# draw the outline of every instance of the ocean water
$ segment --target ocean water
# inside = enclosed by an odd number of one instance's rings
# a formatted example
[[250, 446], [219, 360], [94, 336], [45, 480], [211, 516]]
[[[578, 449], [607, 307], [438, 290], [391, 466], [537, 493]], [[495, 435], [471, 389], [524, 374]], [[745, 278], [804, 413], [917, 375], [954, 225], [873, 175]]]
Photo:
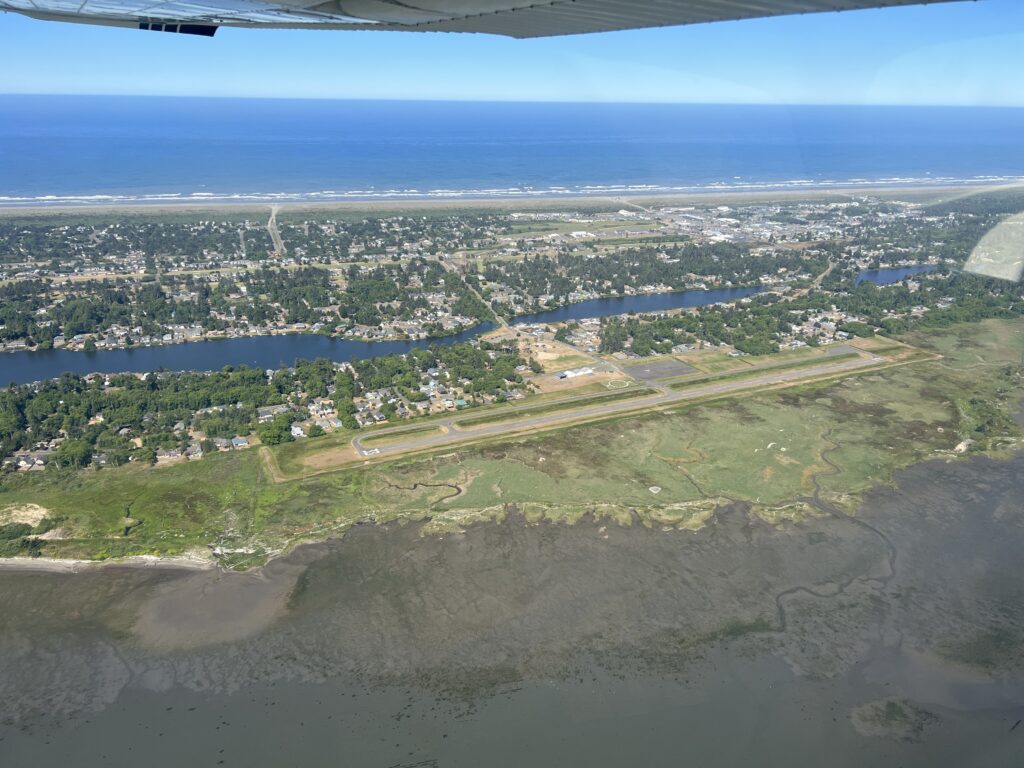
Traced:
[[997, 182], [1024, 178], [1024, 113], [1023, 109], [403, 102], [40, 96], [4, 96], [0, 98], [0, 205], [196, 200], [341, 200], [488, 197], [777, 189], [843, 185]]

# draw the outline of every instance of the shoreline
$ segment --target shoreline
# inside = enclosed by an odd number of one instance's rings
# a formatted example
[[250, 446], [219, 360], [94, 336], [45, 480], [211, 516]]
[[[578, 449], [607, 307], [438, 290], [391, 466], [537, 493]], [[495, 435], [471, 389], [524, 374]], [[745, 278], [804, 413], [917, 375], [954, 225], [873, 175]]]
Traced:
[[[310, 742], [306, 763], [323, 756], [322, 733], [351, 744], [344, 727], [364, 733], [368, 716], [382, 723], [365, 741], [389, 748], [357, 759], [378, 766], [436, 757], [458, 763], [487, 763], [494, 736], [520, 720], [516, 707], [542, 725], [559, 712], [607, 712], [606, 702], [628, 700], [611, 715], [668, 712], [653, 728], [644, 716], [627, 748], [650, 752], [651, 733], [678, 730], [678, 712], [717, 708], [705, 718], [712, 732], [701, 754], [719, 754], [738, 717], [758, 728], [781, 701], [790, 703], [779, 723], [806, 730], [811, 710], [836, 741], [871, 750], [884, 765], [898, 749], [923, 768], [949, 752], [948, 743], [931, 744], [944, 733], [1014, 764], [1016, 706], [1024, 701], [1015, 646], [994, 654], [976, 650], [964, 628], [1000, 626], [999, 584], [966, 598], [957, 574], [970, 569], [972, 553], [992, 549], [992, 571], [1010, 574], [1019, 538], [997, 545], [1013, 524], [984, 512], [1016, 509], [1013, 476], [1020, 462], [1001, 469], [975, 464], [944, 478], [932, 468], [900, 475], [900, 485], [866, 499], [858, 520], [824, 517], [782, 530], [748, 523], [740, 508], [728, 508], [703, 535], [608, 527], [610, 540], [590, 524], [525, 526], [517, 520], [469, 528], [463, 536], [420, 538], [414, 526], [362, 529], [346, 542], [305, 550], [263, 573], [108, 571], [83, 578], [15, 576], [6, 580], [10, 644], [5, 744], [18, 763], [65, 766], [79, 754], [117, 747], [119, 764], [131, 764], [138, 754], [165, 754], [168, 742], [198, 743], [191, 763], [227, 758], [252, 763], [257, 752]], [[792, 740], [785, 732], [768, 746], [775, 765], [792, 764]], [[466, 738], [483, 745], [476, 756], [440, 754], [436, 748]], [[551, 726], [540, 753], [576, 727], [572, 716]], [[272, 739], [244, 754], [255, 721]], [[671, 757], [694, 746], [685, 735], [659, 752]], [[966, 486], [992, 489], [969, 506], [958, 489]], [[933, 713], [925, 732], [910, 729], [922, 712]], [[590, 754], [622, 747], [619, 733]], [[925, 594], [908, 614], [905, 594]], [[668, 579], [645, 578], [652, 570], [676, 574]], [[1020, 609], [1001, 620], [1020, 626]], [[471, 731], [455, 730], [449, 722], [470, 724]], [[59, 656], [61, 675], [47, 673]], [[740, 681], [724, 693], [722, 680]], [[735, 701], [751, 703], [736, 714]]]
[[[5, 572], [37, 572], [63, 574], [77, 574], [116, 568], [145, 569], [199, 573], [205, 572], [258, 574], [304, 550], [310, 550], [347, 537], [349, 533], [364, 526], [376, 528], [404, 527], [408, 524], [428, 524], [431, 517], [407, 517], [380, 521], [371, 516], [339, 528], [333, 527], [313, 537], [300, 536], [269, 553], [265, 560], [245, 568], [234, 568], [215, 558], [203, 557], [199, 549], [181, 555], [134, 555], [101, 559], [38, 557], [0, 557], [0, 579]], [[865, 499], [873, 493], [899, 485], [899, 475], [931, 465], [941, 472], [943, 467], [982, 462], [1008, 463], [1024, 457], [1024, 449], [1019, 446], [1011, 448], [1000, 446], [970, 454], [934, 452], [908, 464], [897, 465], [889, 477], [850, 494], [847, 499], [852, 505], [847, 513], [852, 519], [857, 517]], [[567, 522], [572, 525], [589, 520], [597, 526], [612, 526], [614, 517], [595, 516], [592, 511], [574, 520], [542, 518], [539, 522], [561, 525]], [[505, 516], [471, 516], [460, 522], [460, 526], [495, 523]], [[726, 500], [754, 506], [757, 502], [712, 494], [719, 502]], [[805, 498], [798, 495], [775, 506], [782, 507], [796, 503]], [[686, 529], [694, 533], [711, 523], [721, 504], [717, 504], [711, 520], [705, 521], [696, 529]], [[436, 529], [432, 534], [444, 537], [448, 532]], [[803, 521], [792, 519], [791, 523], [799, 525]], [[658, 526], [642, 524], [657, 531]], [[529, 526], [535, 523], [523, 518]], [[673, 527], [676, 532], [685, 529]]]
[[[339, 531], [333, 530], [322, 538], [299, 538], [288, 543], [255, 566], [238, 569], [228, 567], [216, 559], [206, 559], [193, 555], [173, 555], [169, 556], [137, 555], [99, 560], [91, 560], [78, 558], [28, 557], [0, 557], [0, 577], [6, 572], [30, 572], [72, 574], [115, 568], [150, 569], [199, 573], [216, 571], [221, 573], [258, 574], [304, 549], [312, 549], [344, 538], [353, 530], [365, 526], [387, 529], [394, 526], [403, 527], [409, 524], [425, 526], [429, 519], [407, 518], [382, 521], [370, 519], [350, 525]], [[966, 455], [931, 455], [908, 465], [896, 467], [888, 480], [874, 484], [855, 494], [856, 504], [848, 514], [851, 519], [855, 519], [866, 497], [879, 490], [890, 489], [898, 485], [898, 475], [928, 465], [947, 465], [951, 463], [986, 461], [1008, 463], [1024, 456], [1024, 447], [1009, 451], [989, 451]], [[695, 529], [661, 528], [662, 533], [694, 533], [706, 529], [724, 505], [716, 506], [709, 519]], [[596, 527], [611, 525], [613, 520], [587, 513], [567, 525], [575, 526], [588, 521]], [[465, 525], [482, 525], [500, 522], [502, 518], [481, 517], [465, 520]], [[541, 520], [535, 523], [520, 515], [521, 522], [526, 525], [546, 524], [565, 525], [567, 521]], [[720, 501], [728, 501], [725, 507], [738, 503], [753, 506], [756, 502], [720, 497]], [[444, 532], [436, 531], [429, 535], [445, 536]], [[791, 521], [796, 525], [803, 524], [798, 521]]]
[[62, 352], [91, 355], [107, 352], [143, 350], [152, 348], [173, 347], [206, 342], [225, 342], [279, 336], [319, 336], [340, 342], [347, 341], [360, 344], [440, 342], [473, 330], [484, 324], [492, 321], [484, 320], [472, 325], [438, 336], [372, 338], [334, 334], [326, 334], [320, 331], [306, 330], [276, 330], [228, 336], [202, 336], [165, 342], [102, 347], [89, 351], [82, 348], [64, 345], [59, 347], [44, 347], [38, 345], [16, 349], [0, 349], [0, 354]]
[[904, 196], [930, 198], [941, 192], [952, 198], [999, 191], [1024, 190], [1024, 182], [1019, 180], [1002, 182], [959, 180], [944, 182], [939, 180], [932, 182], [869, 183], [839, 182], [801, 187], [783, 186], [753, 189], [725, 189], [717, 187], [681, 192], [622, 191], [588, 194], [575, 192], [561, 195], [548, 191], [527, 196], [455, 195], [447, 197], [371, 198], [324, 201], [267, 197], [261, 200], [238, 201], [219, 199], [142, 200], [84, 201], [79, 203], [46, 201], [18, 203], [0, 202], [0, 218], [10, 218], [54, 215], [127, 213], [160, 215], [217, 212], [247, 214], [277, 206], [282, 213], [321, 212], [367, 213], [384, 215], [410, 210], [464, 211], [469, 210], [503, 210], [508, 212], [543, 211], [575, 206], [658, 205], [714, 203], [758, 203], [811, 201], [836, 196], [844, 198], [863, 196]]
[[[202, 336], [158, 343], [106, 346], [89, 351], [79, 347], [43, 347], [39, 345], [14, 349], [0, 348], [0, 361], [5, 354], [64, 352], [76, 354], [93, 355], [109, 352], [142, 350], [153, 348], [174, 347], [207, 342], [225, 342], [279, 336], [320, 336], [333, 341], [372, 345], [388, 343], [431, 344], [448, 344], [451, 338], [475, 331], [488, 323], [495, 327], [475, 333], [474, 339], [500, 329], [501, 320], [509, 326], [562, 323], [568, 320], [539, 320], [538, 316], [572, 308], [587, 302], [602, 301], [722, 291], [745, 291], [757, 289], [746, 295], [770, 293], [771, 289], [752, 283], [733, 285], [716, 285], [704, 288], [694, 287], [664, 291], [643, 291], [630, 294], [607, 293], [579, 300], [546, 307], [537, 311], [506, 317], [500, 316], [499, 320], [481, 320], [474, 324], [456, 329], [441, 335], [409, 337], [389, 336], [377, 338], [326, 333], [309, 329], [297, 330], [259, 329], [263, 332], [226, 336]], [[668, 309], [642, 310], [637, 314], [656, 314], [694, 307], [674, 307]], [[629, 315], [630, 310], [625, 310], [618, 315], [598, 315], [602, 318]], [[878, 269], [902, 269], [902, 266], [883, 266]], [[712, 306], [716, 303], [730, 303], [732, 299], [725, 300], [702, 306]], [[105, 373], [127, 373], [123, 372], [101, 371]]]
[[87, 571], [118, 567], [146, 568], [189, 571], [230, 570], [222, 568], [215, 560], [206, 560], [193, 556], [184, 555], [174, 556], [132, 555], [122, 558], [110, 558], [103, 560], [92, 560], [76, 558], [30, 557], [0, 557], [0, 573], [7, 571], [18, 571], [75, 574]]
[[[434, 346], [448, 346], [484, 338], [502, 329], [502, 323], [511, 328], [520, 325], [553, 324], [571, 321], [567, 319], [540, 319], [542, 315], [553, 314], [591, 302], [611, 301], [682, 295], [729, 293], [742, 292], [742, 295], [693, 305], [636, 311], [640, 314], [658, 313], [733, 302], [749, 296], [771, 292], [772, 288], [753, 284], [742, 284], [616, 295], [610, 294], [554, 306], [536, 312], [483, 321], [443, 335], [414, 338], [389, 337], [380, 339], [369, 339], [329, 334], [310, 330], [291, 330], [223, 337], [204, 336], [168, 342], [97, 348], [91, 351], [65, 346], [44, 348], [39, 346], [0, 350], [0, 368], [4, 363], [4, 356], [69, 355], [92, 359], [96, 356], [190, 346], [206, 343], [236, 343], [254, 339], [281, 337], [317, 337], [326, 339], [331, 343], [365, 345], [372, 348], [378, 345], [407, 345], [411, 348], [425, 349]], [[98, 368], [78, 375], [97, 374], [144, 373], [166, 366], [162, 363], [154, 368], [118, 370], [114, 368]], [[194, 367], [178, 368], [167, 369], [176, 372], [217, 370]], [[29, 381], [10, 381], [21, 385], [55, 379], [58, 375]], [[596, 316], [604, 317], [628, 315], [631, 310], [625, 309], [615, 314], [601, 313]], [[369, 355], [373, 357], [395, 354], [408, 354], [407, 350]], [[251, 362], [241, 362], [237, 365], [256, 365]]]

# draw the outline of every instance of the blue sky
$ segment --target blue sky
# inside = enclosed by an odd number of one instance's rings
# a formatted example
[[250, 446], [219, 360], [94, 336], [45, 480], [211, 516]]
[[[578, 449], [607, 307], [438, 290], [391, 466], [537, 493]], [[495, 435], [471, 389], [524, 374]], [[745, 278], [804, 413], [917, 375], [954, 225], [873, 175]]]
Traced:
[[168, 34], [36, 21], [13, 14], [0, 14], [0, 93], [150, 94], [161, 95], [409, 99], [828, 104], [923, 104], [1024, 106], [1024, 3], [1019, 0], [981, 0], [947, 4], [522, 41], [486, 36], [355, 32], [221, 29], [213, 40]]

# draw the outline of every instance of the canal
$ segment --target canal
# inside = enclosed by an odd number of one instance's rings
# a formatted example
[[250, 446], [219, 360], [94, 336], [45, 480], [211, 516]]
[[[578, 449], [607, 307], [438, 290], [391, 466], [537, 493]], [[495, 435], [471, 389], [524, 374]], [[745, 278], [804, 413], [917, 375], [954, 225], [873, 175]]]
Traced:
[[[228, 366], [247, 365], [260, 368], [276, 368], [302, 359], [327, 358], [338, 362], [405, 353], [415, 348], [468, 341], [492, 329], [492, 323], [483, 323], [455, 335], [428, 340], [367, 342], [309, 334], [293, 334], [239, 338], [88, 352], [61, 350], [26, 351], [0, 354], [0, 382], [18, 384], [53, 378], [67, 371], [82, 375], [92, 372], [141, 372], [161, 369], [171, 371], [194, 370], [215, 370]], [[591, 300], [539, 313], [513, 318], [511, 322], [534, 324], [637, 312], [652, 312], [735, 300], [760, 291], [758, 287], [746, 287], [643, 295]]]
[[872, 282], [879, 286], [894, 284], [914, 275], [934, 271], [937, 267], [926, 265], [917, 266], [886, 268], [867, 270], [860, 273], [855, 280], [858, 285], [865, 282]]
[[[260, 368], [276, 368], [303, 359], [326, 358], [339, 362], [405, 353], [413, 349], [468, 341], [492, 329], [494, 324], [483, 323], [458, 334], [437, 339], [368, 342], [310, 334], [284, 334], [88, 352], [49, 350], [0, 353], [0, 384], [19, 384], [53, 378], [67, 371], [82, 375], [92, 372], [140, 372], [156, 370], [215, 370], [228, 366], [247, 365]], [[514, 317], [510, 323], [532, 325], [636, 313], [661, 312], [674, 309], [695, 307], [736, 300], [758, 293], [762, 288], [754, 286], [639, 295], [588, 300], [542, 312]], [[857, 283], [868, 281], [887, 286], [915, 274], [930, 271], [935, 267], [920, 266], [867, 270], [858, 275]]]

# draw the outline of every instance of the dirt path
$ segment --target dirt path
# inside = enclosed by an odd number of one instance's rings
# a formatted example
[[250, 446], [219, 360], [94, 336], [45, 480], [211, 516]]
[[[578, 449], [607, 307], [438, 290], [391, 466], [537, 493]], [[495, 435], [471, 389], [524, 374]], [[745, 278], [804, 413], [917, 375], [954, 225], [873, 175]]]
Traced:
[[272, 451], [266, 446], [260, 446], [259, 450], [265, 466], [274, 483], [279, 483], [284, 482], [290, 479], [282, 471]]

